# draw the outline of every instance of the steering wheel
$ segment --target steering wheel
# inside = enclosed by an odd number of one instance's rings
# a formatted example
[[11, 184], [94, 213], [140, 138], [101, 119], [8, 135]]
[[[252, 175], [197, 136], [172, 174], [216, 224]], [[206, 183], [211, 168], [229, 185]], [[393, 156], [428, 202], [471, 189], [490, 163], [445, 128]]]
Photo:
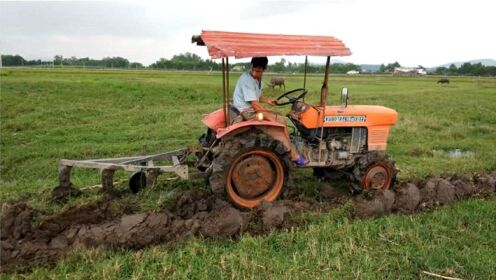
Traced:
[[[292, 104], [301, 99], [303, 99], [308, 92], [308, 90], [304, 88], [299, 88], [297, 89], [291, 90], [284, 93], [279, 96], [276, 100], [276, 101], [275, 105], [280, 106], [290, 104]], [[279, 103], [279, 100], [285, 97], [289, 100], [286, 102]]]

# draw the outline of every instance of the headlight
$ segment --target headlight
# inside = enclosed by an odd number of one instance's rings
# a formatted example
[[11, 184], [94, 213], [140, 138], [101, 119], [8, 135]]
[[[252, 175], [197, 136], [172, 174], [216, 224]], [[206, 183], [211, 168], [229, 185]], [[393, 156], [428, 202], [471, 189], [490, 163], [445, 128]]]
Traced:
[[260, 112], [258, 113], [257, 114], [257, 120], [262, 121], [264, 118], [263, 114], [264, 113]]

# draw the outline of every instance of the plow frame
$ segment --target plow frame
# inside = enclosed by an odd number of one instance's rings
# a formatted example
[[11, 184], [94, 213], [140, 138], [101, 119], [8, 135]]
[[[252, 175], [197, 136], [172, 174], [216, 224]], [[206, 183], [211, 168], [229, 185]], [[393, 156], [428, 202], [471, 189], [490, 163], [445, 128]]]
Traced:
[[[71, 171], [73, 167], [87, 168], [92, 169], [100, 169], [101, 173], [101, 181], [104, 192], [113, 190], [113, 176], [116, 170], [121, 170], [131, 172], [142, 172], [146, 173], [146, 185], [151, 186], [155, 185], [158, 176], [163, 173], [173, 173], [185, 180], [206, 176], [203, 172], [189, 173], [189, 168], [185, 161], [188, 155], [193, 151], [189, 148], [183, 148], [178, 150], [158, 154], [126, 157], [80, 160], [75, 160], [61, 159], [59, 165], [59, 186], [64, 187], [68, 187], [72, 186], [70, 179]], [[154, 161], [171, 161], [173, 165], [154, 165]]]

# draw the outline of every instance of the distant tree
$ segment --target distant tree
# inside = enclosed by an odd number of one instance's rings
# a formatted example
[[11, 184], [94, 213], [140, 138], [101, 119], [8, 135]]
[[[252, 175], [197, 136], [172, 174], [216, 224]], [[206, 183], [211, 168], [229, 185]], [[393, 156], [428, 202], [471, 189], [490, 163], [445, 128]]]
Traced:
[[281, 73], [286, 71], [286, 66], [285, 68], [286, 60], [283, 58], [281, 58], [281, 60], [273, 65], [271, 65], [269, 66], [271, 71], [276, 72], [277, 72]]
[[450, 75], [454, 75], [458, 74], [458, 68], [455, 66], [457, 65], [451, 64], [448, 69], [448, 74]]
[[483, 64], [479, 62], [480, 63], [474, 64], [472, 65], [472, 69], [471, 74], [477, 76], [483, 76], [487, 75], [487, 71], [485, 66], [481, 65]]
[[440, 75], [447, 75], [448, 71], [449, 70], [445, 67], [440, 66], [442, 67], [437, 67], [435, 71], [434, 72], [435, 74]]
[[402, 66], [397, 62], [395, 62], [393, 63], [391, 65], [391, 63], [386, 66], [385, 71], [388, 72], [393, 72], [395, 68], [400, 67]]
[[[232, 69], [237, 68], [243, 69], [244, 70], [249, 69], [250, 65], [250, 63], [248, 62], [246, 63], [238, 63], [232, 64], [230, 68]], [[220, 71], [220, 68], [219, 69]]]
[[383, 65], [385, 64], [381, 64], [380, 69], [379, 67], [378, 73], [389, 73], [393, 72], [395, 68], [400, 67], [402, 66], [397, 62], [393, 62], [395, 63], [390, 63], [385, 66]]
[[469, 62], [462, 64], [458, 70], [458, 73], [462, 75], [466, 75], [471, 73], [472, 71], [472, 67], [471, 63], [467, 63]]
[[78, 59], [74, 56], [71, 57], [67, 59], [64, 59], [64, 63], [65, 65], [69, 65], [74, 66], [78, 64]]
[[376, 72], [379, 73], [384, 73], [385, 71], [385, 65], [383, 64], [381, 64], [378, 71]]
[[57, 55], [54, 57], [53, 64], [56, 65], [62, 65], [63, 61], [63, 56], [61, 55]]
[[204, 70], [202, 66], [203, 62], [202, 58], [198, 55], [187, 52], [187, 53], [176, 55], [173, 56], [171, 60], [172, 65], [175, 65], [175, 68], [181, 70]]
[[48, 64], [48, 63], [43, 61], [39, 59], [37, 60], [30, 60], [25, 62], [24, 65], [30, 66], [34, 66], [39, 65]]
[[486, 67], [486, 75], [492, 76], [496, 76], [496, 66], [488, 66], [490, 67]]
[[468, 63], [464, 63], [458, 68], [453, 64], [450, 65], [449, 68], [443, 67], [438, 67], [435, 72], [435, 74], [444, 75], [465, 75], [486, 76], [496, 76], [495, 69], [496, 71], [496, 67], [492, 66], [485, 66], [480, 63], [474, 64]]
[[159, 60], [149, 66], [150, 68], [167, 69], [172, 69], [172, 63], [168, 60], [164, 58], [160, 58]]
[[133, 68], [138, 69], [144, 68], [144, 67], [141, 63], [135, 62], [133, 62], [129, 64], [129, 68]]
[[26, 64], [26, 61], [22, 56], [18, 55], [1, 55], [2, 65], [5, 66], [22, 66]]
[[102, 61], [105, 67], [118, 68], [127, 68], [129, 64], [129, 62], [127, 59], [120, 57], [106, 57], [102, 59]]
[[159, 60], [149, 66], [152, 68], [166, 69], [185, 70], [220, 70], [221, 68], [220, 64], [208, 59], [204, 60], [199, 56], [195, 54], [188, 53], [181, 54], [175, 55], [169, 60], [164, 58], [160, 58]]
[[361, 70], [359, 66], [351, 63], [345, 63], [347, 64], [340, 63], [330, 64], [330, 69], [331, 73], [340, 73], [342, 74], [347, 73], [347, 72], [352, 70], [359, 71]]

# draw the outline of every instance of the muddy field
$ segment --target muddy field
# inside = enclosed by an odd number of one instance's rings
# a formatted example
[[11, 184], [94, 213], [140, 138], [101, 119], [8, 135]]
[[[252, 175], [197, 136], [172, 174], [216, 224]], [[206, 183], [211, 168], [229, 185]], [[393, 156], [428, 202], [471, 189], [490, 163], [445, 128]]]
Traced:
[[286, 192], [283, 198], [273, 203], [267, 203], [256, 209], [249, 211], [240, 211], [227, 202], [205, 192], [196, 190], [184, 191], [172, 200], [168, 207], [154, 212], [137, 213], [130, 205], [124, 208], [116, 207], [119, 197], [105, 196], [96, 203], [78, 206], [52, 216], [35, 218], [38, 211], [23, 203], [4, 205], [1, 223], [1, 271], [25, 270], [35, 263], [49, 265], [61, 258], [71, 249], [81, 247], [97, 247], [102, 246], [138, 249], [155, 244], [166, 244], [171, 247], [193, 235], [205, 238], [235, 238], [242, 233], [255, 235], [264, 234], [272, 230], [299, 226], [303, 221], [297, 222], [292, 218], [303, 212], [321, 213], [350, 202], [350, 217], [359, 218], [379, 217], [393, 213], [403, 213], [408, 214], [432, 209], [474, 196], [492, 196], [496, 190], [496, 171], [489, 174], [477, 174], [472, 177], [458, 176], [429, 177], [422, 180], [415, 180], [402, 184], [391, 191], [381, 191], [352, 196], [345, 189], [333, 187], [329, 182], [324, 182], [317, 188], [319, 199], [306, 197], [294, 191]]

